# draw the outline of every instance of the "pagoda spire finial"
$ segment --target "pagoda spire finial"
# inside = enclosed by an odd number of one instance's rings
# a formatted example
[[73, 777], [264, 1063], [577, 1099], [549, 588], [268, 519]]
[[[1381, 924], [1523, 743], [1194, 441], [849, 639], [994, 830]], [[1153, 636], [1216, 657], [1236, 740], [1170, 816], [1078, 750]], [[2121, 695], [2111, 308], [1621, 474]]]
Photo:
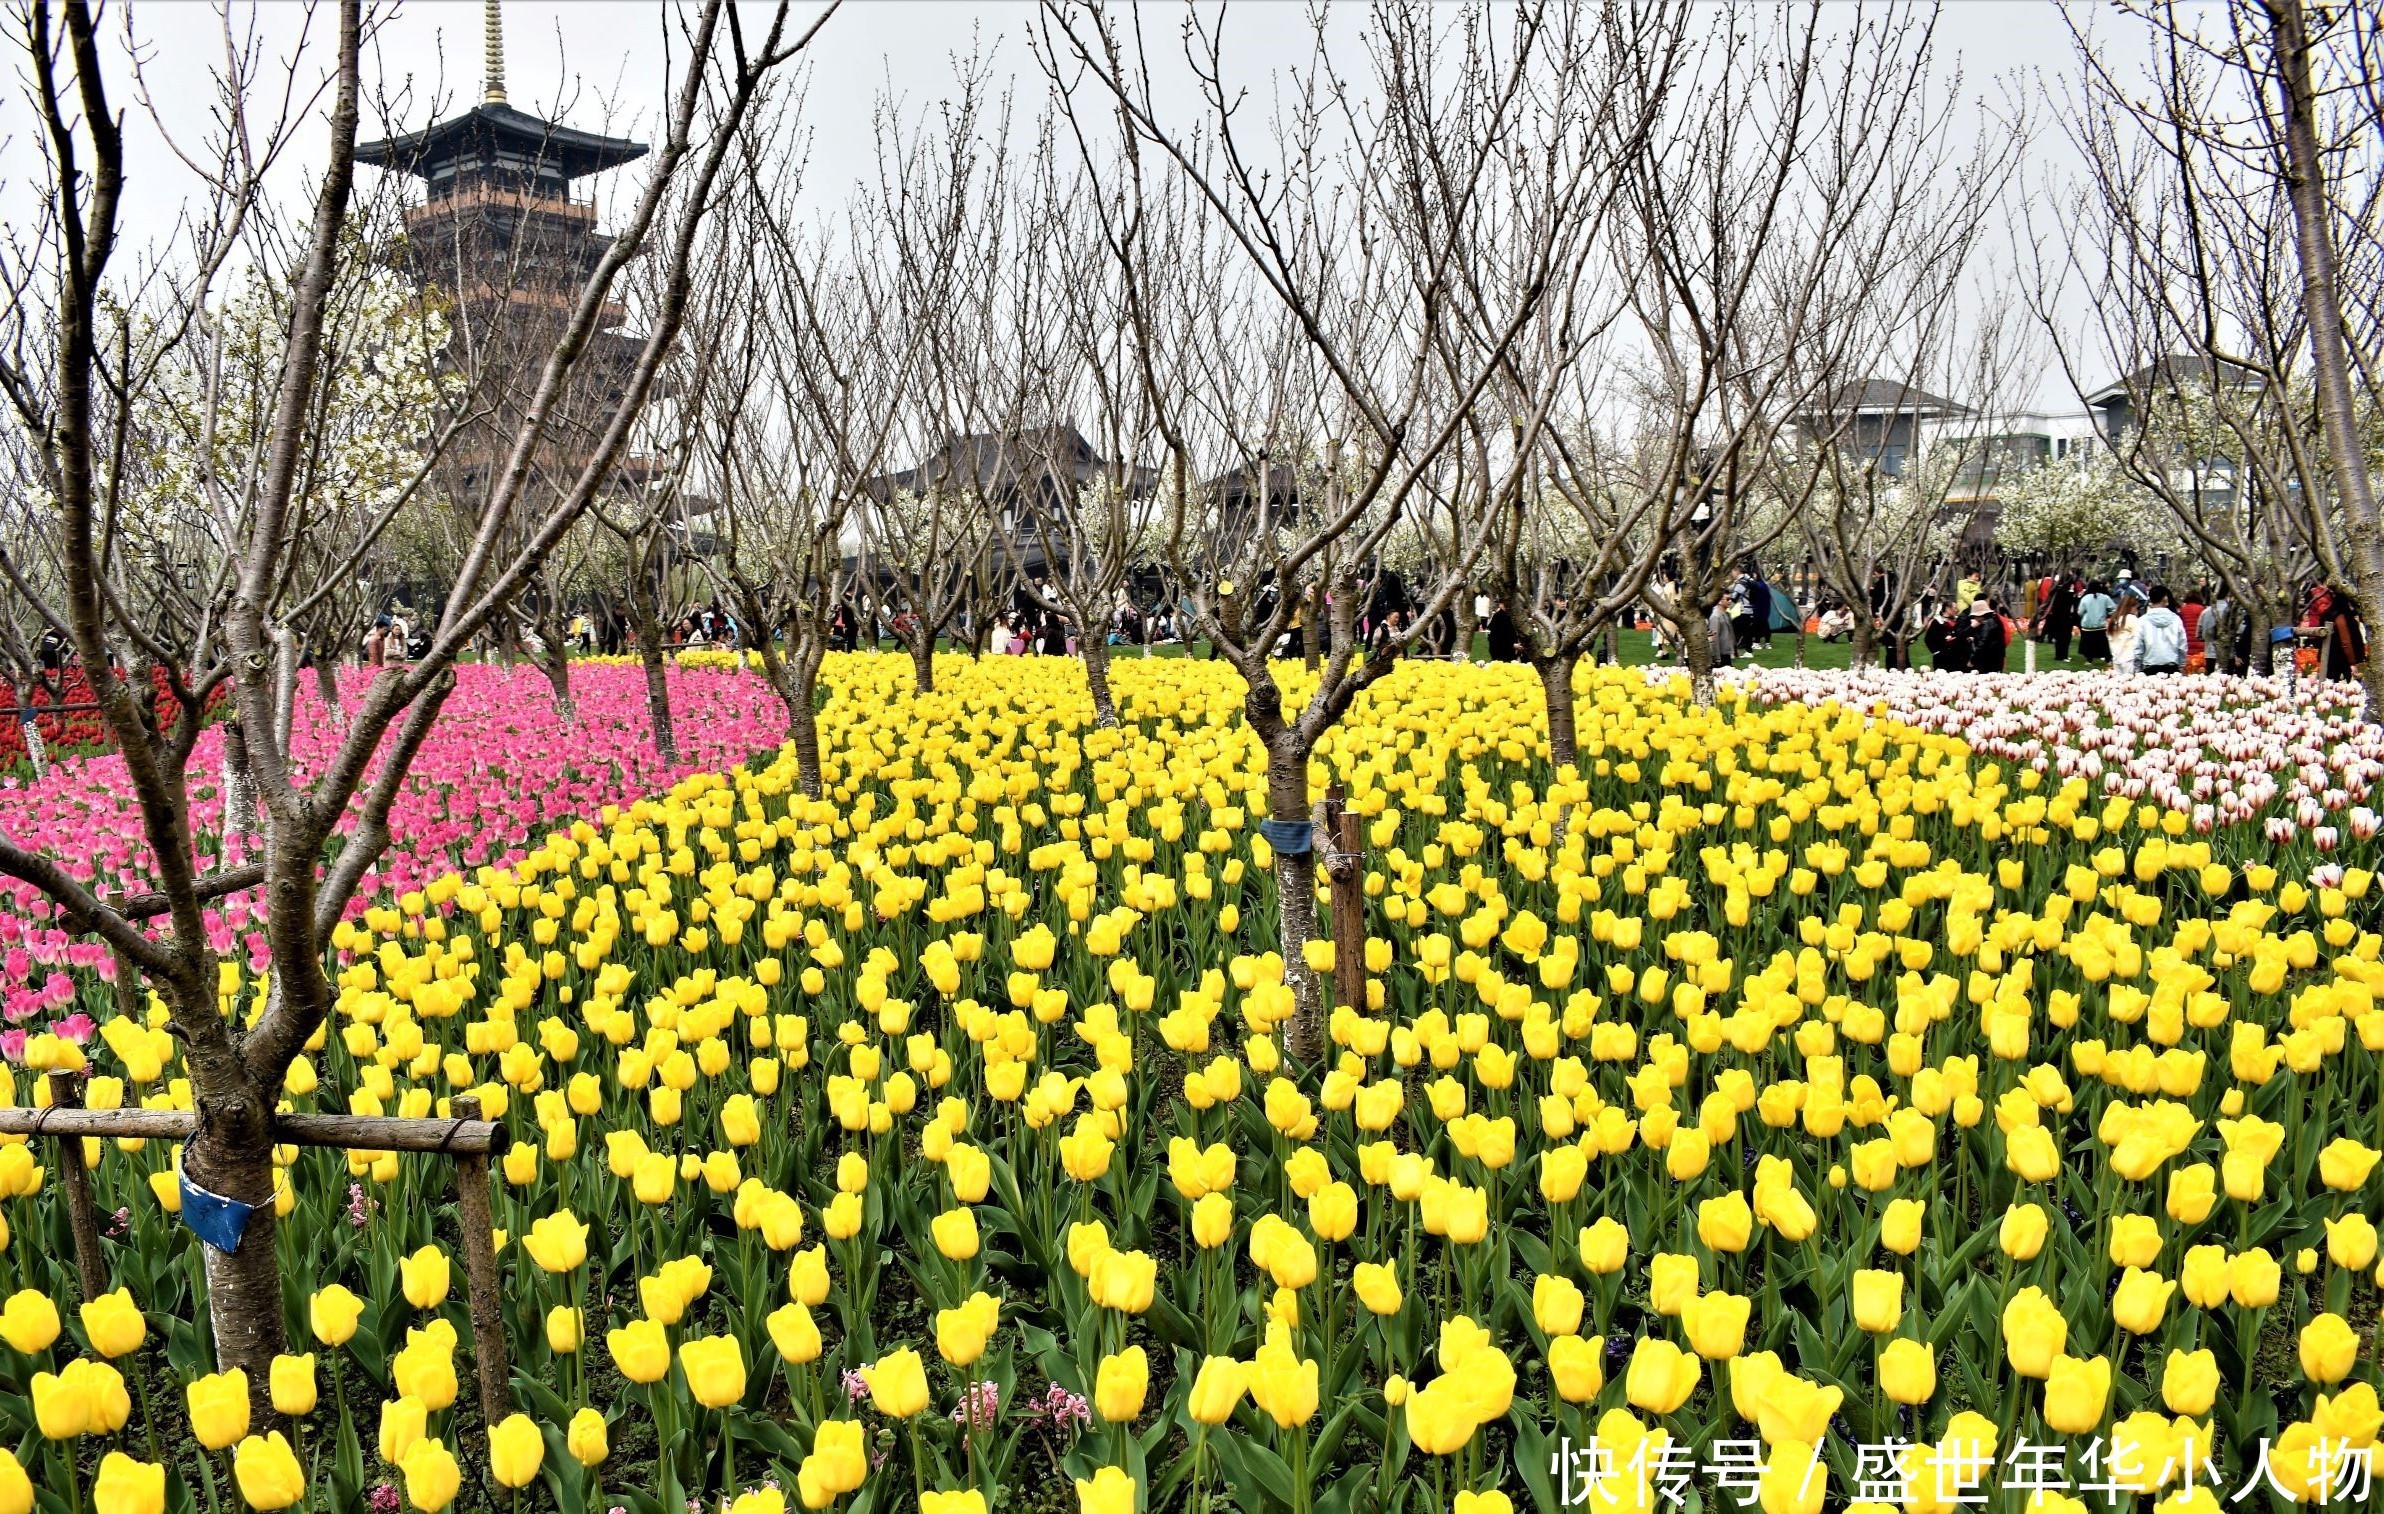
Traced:
[[484, 104], [498, 105], [507, 103], [504, 75], [503, 43], [500, 0], [485, 0], [484, 47]]

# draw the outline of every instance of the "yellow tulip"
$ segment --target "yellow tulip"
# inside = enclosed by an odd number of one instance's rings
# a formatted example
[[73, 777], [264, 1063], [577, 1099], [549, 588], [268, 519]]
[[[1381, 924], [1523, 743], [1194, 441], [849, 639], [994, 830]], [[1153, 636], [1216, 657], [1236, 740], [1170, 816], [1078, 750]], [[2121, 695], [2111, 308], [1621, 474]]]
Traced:
[[2064, 1355], [2055, 1357], [2046, 1374], [2043, 1413], [2047, 1426], [2065, 1435], [2088, 1434], [2100, 1426], [2109, 1394], [2111, 1371], [2109, 1359], [2099, 1356], [2082, 1360]]
[[809, 1307], [816, 1307], [825, 1301], [832, 1287], [832, 1279], [828, 1269], [826, 1248], [822, 1245], [817, 1245], [795, 1255], [789, 1274], [789, 1287], [791, 1298]]
[[861, 1375], [868, 1387], [874, 1407], [891, 1418], [908, 1419], [925, 1409], [929, 1401], [929, 1389], [922, 1361], [916, 1351], [906, 1348], [880, 1357], [876, 1363], [861, 1370]]
[[1548, 1350], [1549, 1376], [1565, 1402], [1580, 1404], [1592, 1402], [1604, 1386], [1604, 1368], [1605, 1338], [1562, 1335], [1550, 1340]]
[[1754, 1221], [1752, 1210], [1742, 1193], [1732, 1192], [1720, 1197], [1703, 1201], [1698, 1209], [1697, 1232], [1701, 1243], [1714, 1251], [1733, 1254], [1743, 1252], [1750, 1242]]
[[460, 1389], [452, 1349], [442, 1338], [410, 1337], [408, 1344], [391, 1358], [390, 1367], [393, 1383], [400, 1395], [417, 1399], [433, 1412], [439, 1412], [452, 1405]]
[[1308, 1200], [1309, 1225], [1319, 1239], [1334, 1243], [1345, 1239], [1355, 1230], [1358, 1214], [1358, 1204], [1355, 1192], [1348, 1183], [1335, 1180], [1318, 1189]]
[[1361, 1303], [1369, 1312], [1379, 1316], [1389, 1316], [1399, 1313], [1404, 1301], [1395, 1268], [1384, 1264], [1360, 1263], [1353, 1269], [1352, 1282]]
[[81, 1305], [80, 1316], [91, 1348], [103, 1356], [113, 1359], [137, 1350], [147, 1338], [146, 1319], [127, 1289], [120, 1287]]
[[798, 1491], [806, 1509], [825, 1508], [835, 1497], [858, 1488], [867, 1475], [869, 1464], [863, 1428], [858, 1420], [831, 1420], [816, 1427], [811, 1451], [798, 1467]]
[[2014, 1371], [2024, 1377], [2045, 1378], [2063, 1354], [2067, 1336], [2067, 1319], [2040, 1288], [2031, 1286], [2020, 1289], [2005, 1306], [2002, 1318], [2002, 1331], [2008, 1361]]
[[2000, 1223], [1998, 1235], [1999, 1246], [2006, 1256], [2019, 1261], [2033, 1260], [2041, 1251], [2049, 1232], [2049, 1218], [2042, 1206], [2032, 1203], [2015, 1203], [2007, 1209]]
[[1318, 1362], [1297, 1357], [1280, 1327], [1270, 1327], [1267, 1339], [1256, 1354], [1246, 1375], [1246, 1388], [1256, 1408], [1272, 1417], [1278, 1426], [1287, 1429], [1304, 1423], [1316, 1413], [1320, 1390]]
[[550, 1274], [566, 1272], [580, 1265], [586, 1258], [589, 1226], [575, 1217], [568, 1209], [539, 1218], [532, 1223], [523, 1238], [523, 1249], [542, 1270]]
[[609, 1437], [607, 1423], [602, 1413], [592, 1407], [583, 1407], [575, 1413], [567, 1428], [566, 1445], [573, 1458], [584, 1467], [593, 1467], [602, 1463], [609, 1456]]
[[2265, 1248], [2256, 1247], [2234, 1255], [2228, 1259], [2228, 1283], [2230, 1295], [2239, 1307], [2251, 1309], [2265, 1308], [2275, 1304], [2281, 1289], [2281, 1266]]
[[975, 1211], [966, 1207], [960, 1207], [938, 1214], [930, 1225], [933, 1240], [940, 1253], [948, 1260], [965, 1261], [977, 1256], [980, 1243]]
[[1678, 1253], [1658, 1253], [1650, 1259], [1650, 1304], [1659, 1315], [1678, 1316], [1689, 1301], [1696, 1296], [1700, 1283], [1699, 1267], [1695, 1257]]
[[418, 1310], [434, 1309], [445, 1300], [450, 1290], [451, 1270], [448, 1258], [435, 1244], [427, 1244], [399, 1261], [401, 1290], [408, 1303]]
[[679, 1347], [679, 1360], [691, 1392], [700, 1405], [713, 1409], [724, 1408], [742, 1399], [747, 1385], [747, 1372], [738, 1340], [732, 1335], [689, 1338]]
[[2322, 1183], [2329, 1189], [2341, 1192], [2355, 1191], [2364, 1185], [2370, 1173], [2384, 1156], [2384, 1152], [2368, 1147], [2347, 1136], [2341, 1136], [2330, 1142], [2319, 1153], [2319, 1171]]
[[102, 1459], [92, 1490], [93, 1506], [97, 1514], [162, 1514], [166, 1506], [165, 1469], [162, 1464], [141, 1462], [120, 1451], [111, 1451]]
[[1112, 1422], [1130, 1422], [1140, 1414], [1148, 1388], [1149, 1374], [1146, 1356], [1141, 1346], [1129, 1346], [1124, 1350], [1104, 1357], [1098, 1367], [1093, 1398], [1094, 1406], [1103, 1419]]
[[2355, 1271], [2364, 1271], [2374, 1262], [2378, 1249], [2378, 1230], [2364, 1215], [2353, 1213], [2325, 1221], [2327, 1236], [2327, 1255], [2334, 1264]]
[[1827, 1464], [1811, 1445], [1795, 1440], [1773, 1445], [1758, 1484], [1758, 1498], [1763, 1514], [1819, 1514], [1828, 1491], [1829, 1476]]
[[1696, 1356], [1682, 1351], [1670, 1342], [1650, 1337], [1638, 1341], [1625, 1375], [1625, 1397], [1631, 1405], [1651, 1414], [1671, 1414], [1687, 1401], [1700, 1379], [1702, 1369]]
[[1890, 1401], [1913, 1406], [1925, 1403], [1936, 1393], [1937, 1376], [1933, 1353], [1922, 1341], [1901, 1337], [1889, 1342], [1881, 1353], [1878, 1364], [1879, 1383]]
[[407, 1450], [427, 1433], [428, 1409], [419, 1400], [401, 1396], [384, 1402], [380, 1414], [377, 1445], [381, 1458], [393, 1466], [400, 1465]]
[[651, 1319], [641, 1319], [607, 1333], [607, 1349], [623, 1376], [633, 1383], [648, 1384], [661, 1380], [670, 1368], [670, 1349], [663, 1325]]
[[2129, 1266], [2124, 1273], [2112, 1301], [2112, 1317], [2120, 1328], [2138, 1334], [2149, 1334], [2158, 1329], [2166, 1315], [2168, 1301], [2177, 1284], [2134, 1266]]
[[1898, 1255], [1910, 1256], [1917, 1250], [1921, 1240], [1926, 1207], [1920, 1199], [1906, 1198], [1891, 1201], [1886, 1207], [1882, 1220], [1880, 1244], [1885, 1249]]
[[425, 1514], [435, 1514], [453, 1501], [461, 1485], [460, 1469], [453, 1455], [440, 1440], [425, 1438], [415, 1442], [406, 1452], [401, 1464], [407, 1502]]
[[2173, 1413], [2197, 1418], [2208, 1413], [2215, 1400], [2221, 1381], [2215, 1354], [2207, 1349], [2188, 1351], [2172, 1349], [2166, 1356], [2161, 1381], [2163, 1403]]
[[1593, 1274], [1604, 1276], [1618, 1272], [1626, 1262], [1629, 1251], [1629, 1236], [1624, 1227], [1611, 1216], [1606, 1216], [1581, 1229], [1578, 1240], [1578, 1248], [1584, 1267]]
[[[1579, 1287], [1559, 1274], [1542, 1274], [1534, 1280], [1532, 1299], [1534, 1316], [1542, 1331], [1551, 1336], [1569, 1336], [1579, 1333], [1586, 1300]], [[1392, 1308], [1374, 1311], [1382, 1314], [1396, 1313], [1395, 1301]], [[1394, 1281], [1391, 1295], [1394, 1301], [1398, 1298]]]
[[329, 1347], [339, 1347], [353, 1337], [363, 1308], [363, 1301], [342, 1285], [334, 1283], [314, 1293], [309, 1300], [309, 1325], [318, 1342]]
[[1204, 1359], [1195, 1377], [1187, 1402], [1187, 1411], [1197, 1423], [1213, 1427], [1228, 1422], [1247, 1385], [1247, 1368], [1231, 1357], [1210, 1356]]
[[318, 1392], [315, 1357], [312, 1353], [276, 1355], [270, 1366], [269, 1375], [270, 1397], [276, 1412], [295, 1417], [311, 1414], [316, 1406]]
[[1751, 1313], [1751, 1298], [1716, 1291], [1696, 1297], [1684, 1305], [1679, 1319], [1697, 1355], [1709, 1361], [1730, 1360], [1743, 1350], [1746, 1327]]
[[196, 1378], [186, 1386], [186, 1399], [193, 1435], [206, 1450], [215, 1451], [233, 1446], [248, 1433], [250, 1410], [246, 1372], [237, 1368]]
[[1134, 1514], [1138, 1492], [1136, 1480], [1117, 1466], [1102, 1466], [1092, 1479], [1075, 1479], [1079, 1514]]
[[18, 1352], [30, 1355], [46, 1350], [61, 1332], [61, 1320], [55, 1305], [46, 1294], [27, 1289], [11, 1295], [0, 1308], [0, 1338]]
[[1902, 1318], [1904, 1276], [1900, 1273], [1861, 1268], [1854, 1273], [1852, 1281], [1852, 1315], [1858, 1328], [1873, 1334], [1886, 1334], [1894, 1331]]
[[821, 1334], [808, 1308], [800, 1303], [790, 1301], [771, 1313], [765, 1320], [773, 1345], [787, 1362], [802, 1364], [817, 1360], [823, 1348]]
[[2115, 1217], [2111, 1222], [2108, 1249], [2109, 1260], [2114, 1267], [2149, 1267], [2159, 1255], [2161, 1238], [2157, 1222], [2147, 1215], [2129, 1214]]
[[2299, 1332], [2298, 1355], [2304, 1375], [2312, 1383], [2329, 1386], [2342, 1380], [2356, 1363], [2360, 1346], [2360, 1337], [2341, 1316], [2327, 1311], [2318, 1315]]
[[526, 1487], [536, 1479], [543, 1464], [545, 1445], [540, 1428], [525, 1414], [516, 1411], [489, 1431], [489, 1456], [491, 1473], [502, 1486], [515, 1489]]
[[239, 1443], [233, 1458], [234, 1478], [244, 1501], [252, 1508], [269, 1512], [288, 1508], [306, 1495], [305, 1475], [287, 1439], [277, 1430], [263, 1437], [248, 1436]]

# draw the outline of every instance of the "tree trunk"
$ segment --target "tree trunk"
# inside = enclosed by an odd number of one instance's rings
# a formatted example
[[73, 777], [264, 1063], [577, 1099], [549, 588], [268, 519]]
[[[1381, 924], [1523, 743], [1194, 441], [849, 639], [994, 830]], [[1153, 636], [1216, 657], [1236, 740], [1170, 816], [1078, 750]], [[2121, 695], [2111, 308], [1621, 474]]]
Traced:
[[[254, 1206], [236, 1250], [228, 1254], [201, 1243], [217, 1370], [244, 1369], [250, 1385], [253, 1415], [270, 1414], [270, 1364], [285, 1348], [282, 1292], [277, 1260], [270, 1119], [275, 1095], [252, 1076], [230, 1034], [201, 1032], [185, 1037], [184, 1053], [198, 1125], [182, 1152], [183, 1172], [198, 1188]], [[211, 971], [177, 997], [176, 1020], [202, 1026], [218, 1014]]]
[[1859, 670], [1870, 666], [1876, 657], [1878, 648], [1878, 631], [1867, 614], [1858, 614], [1853, 617], [1853, 624], [1850, 636], [1849, 664], [1851, 669]]
[[665, 766], [675, 766], [679, 760], [666, 673], [666, 661], [654, 627], [650, 623], [639, 626], [639, 644], [645, 679], [654, 746]]
[[45, 741], [39, 729], [37, 718], [29, 715], [21, 721], [21, 729], [27, 750], [27, 754], [37, 781], [46, 777], [49, 766]]
[[[2331, 223], [2332, 198], [2324, 178], [2306, 17], [2301, 0], [2265, 0], [2284, 94], [2286, 178], [2293, 208], [2317, 402], [2362, 614], [2372, 626], [2384, 610], [2384, 524], [2380, 522], [2357, 423]], [[2384, 658], [2371, 653], [2362, 669], [2369, 721], [2384, 721]]]
[[1312, 672], [1320, 668], [1324, 633], [1323, 619], [1325, 609], [1326, 591], [1324, 580], [1320, 578], [1307, 597], [1302, 630], [1302, 652], [1304, 668]]
[[1478, 627], [1473, 594], [1461, 590], [1454, 598], [1453, 605], [1455, 628], [1454, 645], [1451, 649], [1455, 661], [1470, 662], [1473, 654], [1473, 639]]
[[1543, 685], [1552, 765], [1561, 767], [1575, 762], [1577, 750], [1576, 710], [1572, 681], [1578, 653], [1564, 652], [1539, 659], [1538, 668]]
[[272, 734], [275, 749], [286, 760], [290, 753], [294, 728], [300, 646], [294, 633], [285, 625], [274, 625], [269, 633], [276, 653], [276, 678], [274, 690], [274, 728]]
[[1109, 651], [1104, 637], [1089, 634], [1080, 645], [1080, 655], [1084, 663], [1098, 727], [1113, 728], [1120, 724], [1109, 679]]
[[1716, 690], [1712, 644], [1707, 623], [1703, 617], [1692, 613], [1683, 613], [1676, 628], [1685, 669], [1690, 675], [1694, 703], [1701, 708], [1714, 704]]
[[224, 857], [229, 860], [232, 856], [236, 838], [244, 848], [256, 839], [258, 799], [250, 769], [243, 723], [236, 717], [224, 721], [222, 754], [223, 802], [222, 836]]
[[571, 685], [570, 660], [567, 646], [558, 643], [549, 646], [540, 664], [551, 687], [553, 706], [562, 725], [567, 728], [576, 727], [580, 721]]
[[344, 728], [346, 721], [337, 681], [338, 663], [336, 658], [327, 660], [319, 653], [313, 662], [318, 693], [328, 717], [337, 728]]
[[824, 786], [816, 710], [817, 677], [824, 649], [815, 643], [797, 652], [794, 658], [781, 661], [780, 695], [786, 707], [789, 738], [796, 750], [799, 783], [807, 798], [820, 799]]
[[[1285, 1035], [1285, 1049], [1293, 1060], [1306, 1067], [1319, 1063], [1324, 1055], [1324, 1016], [1320, 986], [1307, 964], [1304, 946], [1315, 934], [1315, 893], [1316, 861], [1312, 846], [1296, 853], [1277, 847], [1273, 854], [1278, 897], [1279, 948], [1284, 961], [1285, 983], [1294, 991], [1295, 1009]], [[1277, 822], [1312, 823], [1307, 791], [1308, 751], [1288, 732], [1269, 751], [1269, 814]]]
[[914, 667], [916, 693], [925, 694], [934, 692], [934, 678], [933, 663], [934, 637], [921, 629], [903, 637]]

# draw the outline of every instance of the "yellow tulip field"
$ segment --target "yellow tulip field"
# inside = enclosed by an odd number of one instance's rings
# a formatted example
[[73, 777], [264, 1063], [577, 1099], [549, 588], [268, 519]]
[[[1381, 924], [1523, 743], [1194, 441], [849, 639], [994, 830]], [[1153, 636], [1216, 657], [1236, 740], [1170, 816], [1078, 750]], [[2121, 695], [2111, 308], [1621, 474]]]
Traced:
[[[1645, 670], [1581, 670], [1578, 762], [1552, 767], [1532, 668], [1408, 663], [1365, 693], [1315, 753], [1311, 785], [1343, 784], [1363, 841], [1364, 1003], [1332, 1003], [1331, 923], [1293, 957], [1326, 993], [1324, 1057], [1294, 1060], [1259, 746], [1224, 663], [1124, 658], [1112, 672], [1123, 724], [1096, 728], [1080, 663], [1051, 657], [951, 659], [921, 697], [901, 656], [833, 656], [822, 680], [826, 793], [811, 800], [776, 754], [519, 838], [519, 864], [448, 872], [364, 911], [338, 932], [338, 1015], [286, 1082], [290, 1109], [429, 1116], [470, 1092], [511, 1134], [493, 1177], [515, 1411], [490, 1428], [479, 1406], [451, 1168], [440, 1158], [285, 1149], [280, 1231], [290, 1347], [257, 1414], [248, 1382], [212, 1372], [197, 1240], [179, 1225], [168, 1144], [84, 1141], [116, 1292], [78, 1308], [54, 1142], [1, 1145], [0, 1510], [841, 1510], [1495, 1514], [1537, 1510], [2217, 1509], [2360, 1500], [2384, 1415], [2377, 1329], [2384, 1014], [2369, 748], [2282, 794], [2298, 762], [2225, 734], [2235, 704], [2145, 726], [2234, 762], [2235, 810], [2072, 761], [2095, 711], [2049, 735], [2054, 761], [2009, 758], [1851, 686], [1726, 684], [1710, 708]], [[13, 1099], [47, 1096], [33, 1070], [89, 1065], [93, 1105], [185, 1102], [162, 1012], [122, 1014], [84, 973], [97, 1034], [25, 1041]], [[254, 1015], [271, 987], [229, 961], [224, 1011]]]

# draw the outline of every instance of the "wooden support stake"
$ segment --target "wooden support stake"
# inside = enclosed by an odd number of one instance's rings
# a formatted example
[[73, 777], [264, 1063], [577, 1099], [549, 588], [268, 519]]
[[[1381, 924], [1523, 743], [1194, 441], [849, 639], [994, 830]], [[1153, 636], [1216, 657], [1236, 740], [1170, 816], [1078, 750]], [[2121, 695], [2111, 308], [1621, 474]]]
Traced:
[[[67, 1135], [57, 1138], [57, 1162], [66, 1191], [70, 1223], [74, 1239], [79, 1284], [83, 1302], [89, 1303], [108, 1290], [89, 1171], [85, 1162], [81, 1136]], [[56, 1071], [48, 1074], [53, 1108], [79, 1109], [83, 1100], [82, 1079], [75, 1073]]]
[[1331, 909], [1335, 951], [1335, 1001], [1364, 1013], [1366, 1009], [1364, 890], [1359, 818], [1346, 808], [1346, 795], [1340, 783], [1329, 786], [1326, 799], [1327, 835], [1327, 869], [1331, 887]]
[[[390, 1151], [422, 1154], [499, 1156], [507, 1149], [510, 1134], [501, 1123], [479, 1120], [293, 1113], [276, 1116], [273, 1134], [275, 1143], [346, 1150]], [[93, 1110], [52, 1106], [46, 1108], [0, 1107], [0, 1134], [52, 1137], [79, 1135], [100, 1138], [186, 1140], [194, 1134], [195, 1118], [189, 1111], [136, 1109]]]
[[[500, 1300], [494, 1245], [487, 1154], [458, 1151], [453, 1158], [457, 1187], [461, 1241], [464, 1253], [470, 1319], [485, 1422], [492, 1428], [512, 1412], [509, 1351]], [[450, 1101], [455, 1116], [466, 1121], [480, 1120], [478, 1098], [463, 1094]]]

